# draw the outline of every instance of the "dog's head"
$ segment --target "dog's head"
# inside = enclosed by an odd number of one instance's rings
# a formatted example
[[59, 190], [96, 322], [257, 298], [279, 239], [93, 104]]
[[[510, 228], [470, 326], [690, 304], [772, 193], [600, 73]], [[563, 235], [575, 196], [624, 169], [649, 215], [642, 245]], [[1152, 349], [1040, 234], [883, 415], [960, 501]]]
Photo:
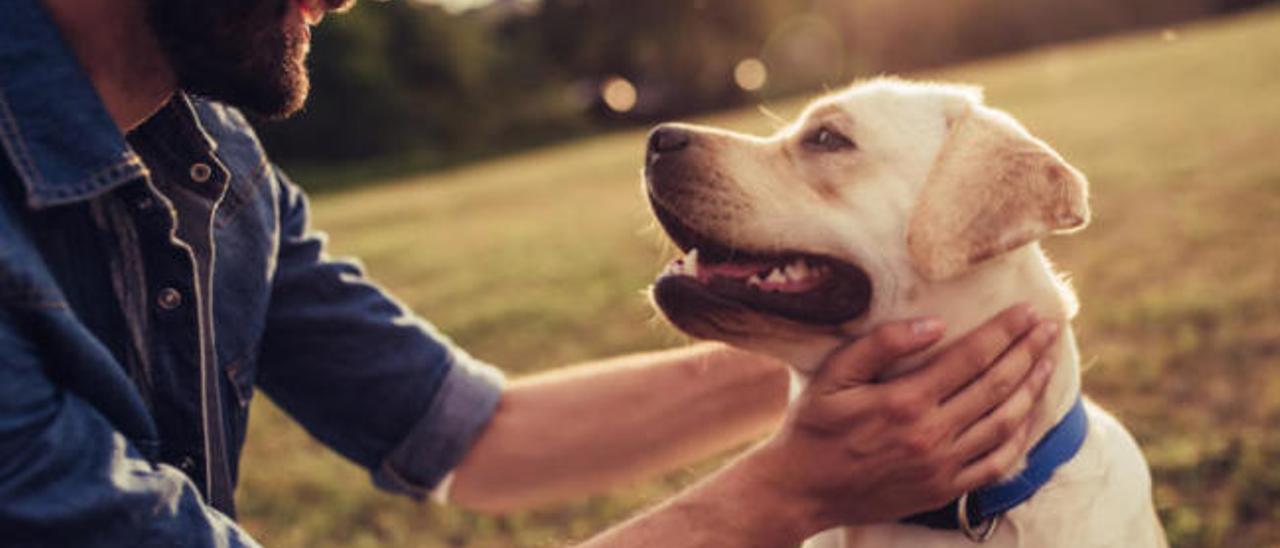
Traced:
[[974, 88], [879, 79], [815, 101], [792, 125], [763, 138], [692, 125], [662, 124], [650, 134], [645, 173], [647, 194], [658, 220], [685, 256], [673, 262], [652, 287], [654, 302], [677, 327], [697, 337], [716, 339], [772, 354], [803, 368], [814, 365], [840, 341], [865, 333], [880, 322], [895, 318], [894, 309], [926, 288], [959, 279], [1005, 253], [1055, 232], [1078, 228], [1088, 221], [1085, 177], [1006, 114], [983, 105], [980, 92]]

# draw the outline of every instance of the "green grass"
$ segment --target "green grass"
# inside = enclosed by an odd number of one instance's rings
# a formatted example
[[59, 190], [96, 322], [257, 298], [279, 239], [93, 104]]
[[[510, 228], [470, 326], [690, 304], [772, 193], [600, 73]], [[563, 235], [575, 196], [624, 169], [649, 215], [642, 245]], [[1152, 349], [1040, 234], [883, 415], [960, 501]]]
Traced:
[[[1085, 389], [1125, 421], [1144, 446], [1155, 475], [1157, 504], [1174, 546], [1260, 546], [1280, 543], [1280, 363], [1280, 11], [1177, 28], [1176, 38], [1153, 31], [1043, 50], [916, 76], [982, 83], [990, 103], [1011, 111], [1091, 177], [1096, 221], [1085, 232], [1047, 244], [1059, 264], [1073, 275], [1084, 306], [1077, 324], [1086, 365]], [[669, 252], [646, 212], [638, 185], [644, 134], [637, 129], [459, 169], [316, 197], [315, 224], [331, 233], [335, 252], [362, 257], [374, 277], [476, 354], [518, 375], [589, 358], [681, 344], [685, 341], [656, 319], [641, 293]], [[268, 546], [544, 546], [584, 538], [673, 492], [707, 470], [707, 465], [590, 500], [504, 518], [488, 518], [404, 500], [372, 490], [365, 473], [324, 450], [263, 400], [254, 411], [239, 497], [245, 526]], [[701, 120], [757, 133], [771, 129], [768, 118], [750, 108]], [[801, 100], [768, 105], [786, 117], [798, 111]]]

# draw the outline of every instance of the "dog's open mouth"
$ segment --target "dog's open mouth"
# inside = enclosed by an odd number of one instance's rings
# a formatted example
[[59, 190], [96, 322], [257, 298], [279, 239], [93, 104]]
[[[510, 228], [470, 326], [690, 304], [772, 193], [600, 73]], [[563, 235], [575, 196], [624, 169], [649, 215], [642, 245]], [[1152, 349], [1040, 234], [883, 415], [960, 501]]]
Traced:
[[692, 302], [674, 303], [673, 298], [709, 305], [737, 305], [758, 313], [768, 314], [807, 324], [834, 325], [855, 319], [869, 308], [872, 292], [871, 282], [865, 271], [853, 264], [826, 256], [802, 252], [761, 252], [728, 246], [693, 230], [654, 200], [653, 208], [658, 219], [674, 242], [686, 254], [671, 263], [655, 283], [655, 296], [665, 310], [668, 304], [684, 308], [696, 304]]

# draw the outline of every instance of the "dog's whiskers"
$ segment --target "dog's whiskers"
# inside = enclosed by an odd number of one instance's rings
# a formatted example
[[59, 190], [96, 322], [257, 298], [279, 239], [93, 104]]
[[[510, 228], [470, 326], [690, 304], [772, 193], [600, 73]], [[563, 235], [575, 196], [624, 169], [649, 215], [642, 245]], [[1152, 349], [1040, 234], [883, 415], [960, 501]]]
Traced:
[[765, 104], [762, 103], [757, 105], [757, 110], [769, 119], [773, 124], [773, 129], [777, 131], [787, 126], [791, 123], [783, 117], [772, 110]]

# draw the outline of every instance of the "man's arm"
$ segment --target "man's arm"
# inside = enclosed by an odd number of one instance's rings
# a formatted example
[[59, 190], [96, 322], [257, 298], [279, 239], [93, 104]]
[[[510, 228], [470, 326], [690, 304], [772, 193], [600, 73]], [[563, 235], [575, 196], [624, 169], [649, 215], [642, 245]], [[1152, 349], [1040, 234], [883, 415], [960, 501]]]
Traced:
[[[281, 231], [278, 264], [273, 281], [272, 306], [263, 340], [258, 384], [316, 437], [371, 471], [380, 486], [419, 497], [437, 486], [450, 470], [455, 471], [454, 499], [467, 507], [500, 511], [587, 493], [680, 464], [763, 431], [780, 414], [785, 396], [785, 370], [760, 358], [733, 358], [742, 354], [715, 346], [628, 360], [630, 367], [602, 366], [535, 379], [502, 391], [493, 369], [476, 362], [364, 278], [358, 267], [326, 257], [322, 237], [307, 232], [307, 207], [302, 193], [279, 173]], [[907, 379], [942, 377], [958, 388], [988, 368], [998, 353], [978, 360], [979, 353], [962, 347], [935, 360], [934, 375], [912, 374], [887, 385], [900, 388], [872, 391], [883, 406], [859, 406], [870, 418], [927, 409], [917, 390], [936, 387]], [[992, 401], [1005, 401], [1025, 371], [1002, 360], [982, 377], [998, 381], [962, 391], [987, 396], [970, 410], [989, 411]], [[929, 414], [949, 421], [903, 420], [897, 423], [860, 422], [863, 426], [888, 424], [883, 433], [893, 439], [924, 440], [961, 420], [947, 414]], [[854, 355], [834, 359], [827, 369], [884, 367], [888, 361]], [[1009, 436], [968, 436], [989, 448]], [[848, 482], [827, 473], [818, 479], [838, 486]], [[796, 448], [799, 442], [769, 443], [769, 447]], [[769, 477], [752, 464], [748, 477]], [[1011, 338], [989, 337], [1003, 350]], [[934, 448], [918, 448], [919, 454], [937, 457]], [[880, 345], [869, 343], [851, 345], [848, 351]], [[818, 450], [812, 457], [839, 455]], [[754, 458], [739, 462], [779, 462]], [[1002, 331], [998, 325], [978, 332]], [[677, 420], [684, 414], [698, 420]]]
[[[887, 383], [873, 384], [877, 373], [901, 357], [931, 345], [942, 332], [928, 323], [917, 329], [896, 323], [838, 353], [796, 403], [785, 427], [773, 439], [673, 501], [597, 540], [604, 545], [702, 545], [740, 545], [785, 543], [814, 532], [816, 525], [895, 518], [942, 504], [970, 488], [987, 483], [1026, 448], [1022, 426], [1048, 375], [1027, 373], [1053, 338], [1049, 330], [1025, 336], [1035, 323], [1026, 306], [1007, 311], [945, 351], [921, 370]], [[679, 465], [749, 439], [777, 422], [785, 405], [785, 374], [777, 363], [711, 344], [680, 351], [636, 356], [535, 379], [508, 389], [495, 419], [457, 471], [453, 500], [464, 506], [484, 510], [510, 510], [545, 501], [581, 495]]]
[[256, 385], [319, 441], [370, 471], [376, 486], [420, 499], [439, 484], [464, 456], [500, 400], [502, 379], [499, 371], [474, 359], [364, 276], [358, 264], [328, 257], [324, 235], [309, 230], [309, 210], [305, 194], [276, 169], [280, 225], [276, 266], [271, 282], [271, 300], [260, 345]]
[[680, 349], [641, 354], [567, 368], [508, 383], [496, 414], [456, 472], [449, 499], [471, 509], [496, 512], [515, 510], [546, 502], [575, 498], [660, 473], [763, 436], [777, 424], [787, 403], [788, 371], [780, 362], [717, 344], [702, 344]]

